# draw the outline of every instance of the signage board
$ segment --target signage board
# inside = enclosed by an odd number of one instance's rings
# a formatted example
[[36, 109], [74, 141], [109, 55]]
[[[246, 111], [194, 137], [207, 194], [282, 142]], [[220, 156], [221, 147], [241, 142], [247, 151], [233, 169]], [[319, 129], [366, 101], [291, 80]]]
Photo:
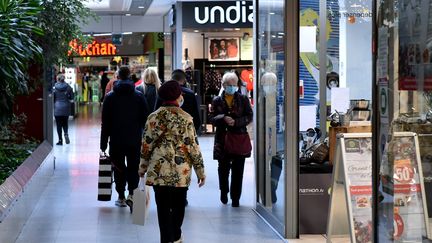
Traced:
[[200, 1], [198, 2], [182, 2], [182, 14], [183, 28], [192, 28], [196, 29], [205, 28], [253, 28], [253, 1]]
[[79, 56], [83, 57], [90, 56], [113, 56], [117, 54], [117, 49], [115, 45], [111, 43], [103, 43], [95, 41], [91, 43], [84, 47], [82, 44], [78, 44], [77, 40], [72, 40], [69, 44], [70, 50], [68, 51], [68, 55], [71, 56]]
[[[340, 238], [348, 238], [353, 242], [369, 243], [373, 241], [372, 235], [372, 141], [370, 133], [344, 134], [339, 133], [336, 158], [333, 173], [333, 179], [327, 233], [327, 242], [340, 241]], [[390, 152], [394, 160], [393, 165], [393, 214], [389, 222], [394, 228], [392, 239], [404, 242], [414, 242], [429, 234], [428, 218], [426, 208], [422, 169], [420, 164], [417, 134], [412, 133], [395, 133], [393, 140], [395, 150]]]

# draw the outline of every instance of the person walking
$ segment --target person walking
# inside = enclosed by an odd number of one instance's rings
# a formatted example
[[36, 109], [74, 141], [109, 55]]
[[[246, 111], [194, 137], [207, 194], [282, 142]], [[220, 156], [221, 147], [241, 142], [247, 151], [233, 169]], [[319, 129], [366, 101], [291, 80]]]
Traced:
[[172, 80], [163, 83], [158, 92], [159, 97], [163, 102], [161, 107], [150, 115], [146, 124], [142, 140], [141, 159], [139, 173], [141, 177], [147, 172], [146, 184], [153, 187], [155, 194], [155, 200], [157, 207], [158, 220], [160, 232], [160, 239], [162, 243], [171, 242], [183, 242], [181, 227], [184, 219], [187, 192], [191, 182], [192, 166], [198, 178], [198, 182], [199, 188], [205, 184], [205, 175], [203, 159], [197, 140], [197, 135], [193, 125], [192, 117], [180, 108], [183, 101], [182, 91], [178, 82]]
[[[216, 128], [213, 156], [215, 160], [218, 160], [218, 170], [220, 194], [220, 200], [223, 204], [227, 204], [229, 191], [232, 202], [232, 207], [239, 207], [240, 196], [241, 198], [243, 176], [245, 160], [248, 156], [232, 154], [227, 153], [224, 147], [225, 141], [225, 136], [228, 131], [233, 133], [240, 134], [247, 133], [247, 125], [252, 122], [253, 112], [249, 100], [246, 96], [241, 94], [238, 90], [238, 76], [233, 72], [227, 72], [222, 78], [222, 85], [224, 89], [221, 95], [214, 98], [212, 102], [212, 108], [210, 116], [210, 121]], [[229, 176], [231, 170], [231, 186], [229, 183]]]
[[108, 77], [108, 73], [106, 72], [104, 72], [101, 78], [101, 97], [100, 102], [102, 103], [104, 99], [105, 95], [105, 91], [108, 83], [110, 81]]
[[[172, 74], [171, 78], [179, 83], [181, 87], [182, 93], [183, 98], [184, 96], [184, 102], [181, 108], [193, 117], [193, 121], [195, 129], [198, 135], [200, 133], [201, 121], [199, 113], [199, 107], [198, 102], [196, 96], [192, 90], [186, 87], [186, 75], [184, 71], [180, 69], [177, 69], [172, 72]], [[159, 108], [162, 102], [162, 100], [158, 99], [158, 101], [155, 107], [155, 109]]]
[[64, 74], [60, 74], [56, 77], [57, 81], [54, 87], [54, 114], [55, 118], [58, 137], [58, 141], [55, 145], [63, 145], [63, 140], [62, 131], [64, 132], [64, 136], [66, 144], [70, 143], [68, 132], [68, 120], [71, 113], [71, 105], [74, 97], [73, 90], [71, 86], [65, 82], [65, 78]]
[[[109, 154], [113, 164], [115, 188], [118, 194], [118, 200], [115, 202], [116, 206], [123, 207], [129, 206], [132, 213], [133, 199], [133, 192], [138, 186], [139, 178], [138, 173], [140, 158], [141, 136], [142, 138], [143, 129], [149, 113], [149, 109], [143, 94], [136, 90], [133, 82], [130, 78], [130, 71], [128, 67], [124, 66], [120, 68], [118, 75], [120, 80], [114, 85], [113, 91], [108, 93], [105, 97], [102, 108], [102, 115], [100, 150], [104, 153], [109, 143]], [[126, 200], [125, 193], [126, 182], [129, 193]], [[127, 161], [125, 165], [125, 157]]]
[[157, 92], [161, 84], [160, 85], [160, 80], [157, 74], [153, 69], [148, 68], [143, 72], [142, 79], [143, 81], [141, 85], [137, 86], [137, 89], [144, 94], [145, 97], [149, 106], [150, 111], [153, 112], [155, 109], [155, 105], [158, 98], [157, 97]]

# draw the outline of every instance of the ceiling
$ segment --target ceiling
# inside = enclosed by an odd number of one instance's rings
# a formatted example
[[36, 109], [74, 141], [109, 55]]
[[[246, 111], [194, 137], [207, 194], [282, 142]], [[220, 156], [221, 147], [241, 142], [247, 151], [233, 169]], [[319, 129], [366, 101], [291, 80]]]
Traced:
[[177, 0], [88, 0], [83, 3], [100, 16], [124, 15], [129, 16], [129, 15], [144, 16], [161, 16], [165, 15], [176, 1]]

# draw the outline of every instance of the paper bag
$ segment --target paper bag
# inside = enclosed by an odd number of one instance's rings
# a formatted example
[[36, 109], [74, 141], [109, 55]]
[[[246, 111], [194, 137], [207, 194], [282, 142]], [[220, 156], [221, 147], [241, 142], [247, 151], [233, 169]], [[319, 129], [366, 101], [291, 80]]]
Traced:
[[133, 201], [133, 209], [132, 214], [133, 224], [139, 225], [143, 225], [145, 224], [146, 216], [148, 215], [148, 211], [150, 199], [149, 187], [145, 185], [145, 178], [141, 178], [138, 186], [139, 187], [134, 190]]
[[109, 157], [106, 153], [101, 153], [103, 154], [100, 154], [99, 162], [98, 183], [98, 200], [101, 201], [109, 201], [111, 200], [112, 190], [112, 168], [111, 161]]

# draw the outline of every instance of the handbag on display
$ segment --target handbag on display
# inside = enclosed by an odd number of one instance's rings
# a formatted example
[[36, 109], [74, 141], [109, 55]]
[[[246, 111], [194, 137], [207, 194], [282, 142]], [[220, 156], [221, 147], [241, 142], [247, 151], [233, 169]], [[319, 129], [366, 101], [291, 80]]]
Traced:
[[252, 147], [249, 135], [246, 131], [246, 133], [236, 133], [228, 131], [225, 136], [225, 140], [224, 147], [225, 152], [229, 154], [239, 155], [249, 157], [251, 156]]
[[105, 152], [100, 154], [99, 161], [98, 183], [98, 200], [101, 201], [109, 201], [111, 200], [112, 190], [112, 166], [111, 161], [109, 156], [108, 156]]
[[132, 218], [134, 224], [143, 226], [145, 223], [146, 218], [148, 214], [149, 205], [150, 201], [150, 197], [149, 186], [145, 186], [145, 177], [141, 177], [138, 186], [134, 191], [133, 199], [133, 203]]

